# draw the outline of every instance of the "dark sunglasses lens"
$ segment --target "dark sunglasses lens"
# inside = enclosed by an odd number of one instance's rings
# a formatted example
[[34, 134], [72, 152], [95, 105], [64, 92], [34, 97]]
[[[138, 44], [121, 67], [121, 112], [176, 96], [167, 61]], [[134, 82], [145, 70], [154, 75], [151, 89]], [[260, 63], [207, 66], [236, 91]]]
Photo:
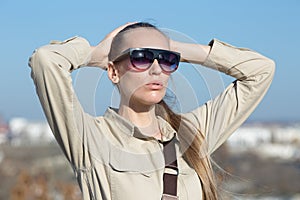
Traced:
[[138, 69], [145, 70], [152, 64], [153, 60], [153, 53], [149, 52], [151, 51], [143, 50], [135, 50], [131, 52], [130, 58], [131, 62], [134, 67]]
[[179, 62], [179, 58], [178, 55], [175, 54], [170, 52], [168, 52], [160, 54], [159, 59], [159, 63], [164, 71], [169, 72], [174, 72], [178, 67]]

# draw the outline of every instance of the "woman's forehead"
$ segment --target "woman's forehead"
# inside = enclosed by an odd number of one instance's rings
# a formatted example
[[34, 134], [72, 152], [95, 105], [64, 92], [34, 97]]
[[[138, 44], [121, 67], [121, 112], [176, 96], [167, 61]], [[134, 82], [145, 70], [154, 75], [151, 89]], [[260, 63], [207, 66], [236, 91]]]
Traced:
[[134, 29], [126, 31], [123, 36], [123, 39], [121, 49], [125, 50], [129, 48], [147, 47], [160, 48], [165, 49], [169, 49], [169, 41], [167, 37], [164, 34], [157, 30], [152, 28], [136, 28], [138, 29]]

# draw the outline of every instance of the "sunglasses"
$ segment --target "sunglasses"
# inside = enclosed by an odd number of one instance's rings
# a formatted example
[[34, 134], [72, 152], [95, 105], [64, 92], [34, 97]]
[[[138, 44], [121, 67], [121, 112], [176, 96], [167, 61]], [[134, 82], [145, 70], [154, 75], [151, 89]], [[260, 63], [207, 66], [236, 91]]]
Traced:
[[117, 62], [122, 60], [128, 56], [129, 54], [131, 64], [137, 71], [141, 72], [145, 71], [150, 68], [156, 58], [163, 72], [167, 73], [171, 73], [177, 70], [180, 60], [180, 53], [175, 52], [161, 49], [143, 48], [130, 48], [126, 50], [112, 62]]

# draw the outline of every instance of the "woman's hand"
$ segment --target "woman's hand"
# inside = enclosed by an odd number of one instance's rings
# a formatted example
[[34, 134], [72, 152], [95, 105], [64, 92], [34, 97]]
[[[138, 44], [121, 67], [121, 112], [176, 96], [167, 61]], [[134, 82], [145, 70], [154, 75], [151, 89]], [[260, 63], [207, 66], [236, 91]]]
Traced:
[[99, 67], [103, 69], [106, 69], [109, 61], [108, 59], [108, 55], [110, 50], [112, 41], [116, 34], [124, 28], [129, 25], [134, 23], [127, 23], [115, 29], [105, 36], [105, 38], [96, 46], [91, 46], [90, 59], [87, 65], [90, 66], [94, 66]]

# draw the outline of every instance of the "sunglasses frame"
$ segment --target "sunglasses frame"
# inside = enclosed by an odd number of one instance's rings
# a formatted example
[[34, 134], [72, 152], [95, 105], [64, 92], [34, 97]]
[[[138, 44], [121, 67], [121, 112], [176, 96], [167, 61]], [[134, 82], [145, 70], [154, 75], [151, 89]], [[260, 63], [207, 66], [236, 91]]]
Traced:
[[[118, 62], [123, 60], [124, 59], [129, 55], [130, 61], [133, 67], [140, 72], [145, 71], [150, 68], [156, 58], [163, 72], [168, 73], [168, 74], [176, 71], [179, 65], [180, 61], [180, 53], [172, 51], [162, 49], [146, 48], [129, 48], [124, 51], [111, 62]], [[145, 50], [150, 52], [154, 54], [153, 59], [153, 60], [151, 63], [150, 62], [148, 67], [142, 69], [136, 66], [132, 61], [132, 53], [135, 51], [139, 51], [141, 50]], [[178, 62], [175, 69], [170, 71], [164, 70], [160, 63], [159, 55], [163, 54], [161, 53], [167, 53], [165, 52], [170, 53], [176, 56], [178, 60]]]

